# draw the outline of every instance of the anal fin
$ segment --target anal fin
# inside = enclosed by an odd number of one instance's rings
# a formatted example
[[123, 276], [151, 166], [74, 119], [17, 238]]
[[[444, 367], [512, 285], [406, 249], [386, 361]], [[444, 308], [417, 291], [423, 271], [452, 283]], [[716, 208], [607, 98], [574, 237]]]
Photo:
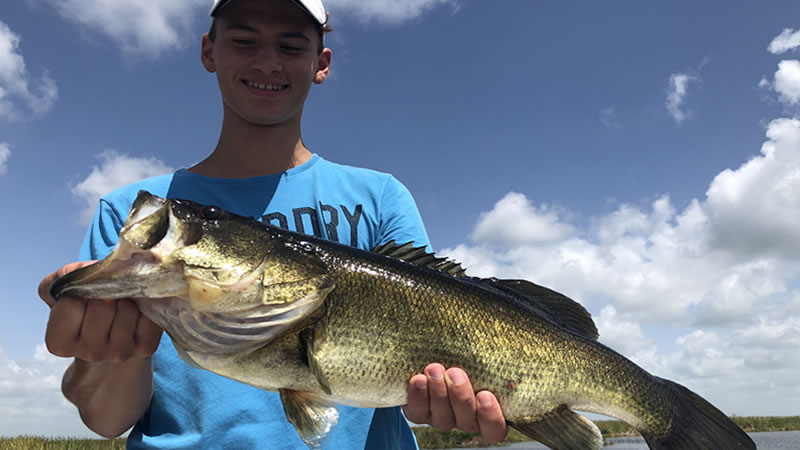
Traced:
[[509, 425], [531, 438], [555, 450], [589, 449], [596, 450], [603, 448], [603, 440], [601, 432], [593, 422], [562, 405], [550, 412], [542, 415], [515, 421], [508, 421]]
[[292, 423], [298, 433], [305, 443], [312, 449], [320, 448], [323, 440], [329, 432], [338, 421], [339, 414], [337, 406], [333, 403], [315, 394], [305, 392], [280, 389], [280, 397], [284, 407], [284, 411], [288, 421]]

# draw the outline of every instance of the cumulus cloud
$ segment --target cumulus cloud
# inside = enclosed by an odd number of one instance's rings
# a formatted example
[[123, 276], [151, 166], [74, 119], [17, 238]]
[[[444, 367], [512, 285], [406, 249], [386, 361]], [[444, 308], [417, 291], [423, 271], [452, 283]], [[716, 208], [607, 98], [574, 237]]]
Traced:
[[726, 169], [715, 177], [706, 194], [707, 198], [703, 208], [704, 212], [713, 224], [709, 243], [719, 250], [727, 250], [750, 261], [776, 253], [794, 257], [800, 256], [800, 229], [797, 225], [797, 213], [800, 209], [800, 119], [782, 118], [769, 122], [766, 132], [768, 139], [761, 147], [761, 154], [748, 161], [735, 170]]
[[0, 424], [0, 436], [39, 435], [56, 436], [60, 435], [92, 437], [98, 437], [82, 424], [76, 408], [65, 400], [60, 390], [61, 376], [71, 360], [56, 357], [48, 353], [44, 345], [40, 344], [36, 348], [31, 358], [20, 360], [11, 360], [0, 347], [0, 417], [4, 417]]
[[799, 398], [795, 376], [800, 370], [800, 356], [796, 350], [800, 342], [800, 323], [793, 312], [784, 309], [783, 314], [765, 312], [757, 315], [749, 325], [733, 330], [721, 330], [695, 329], [674, 339], [675, 351], [653, 352], [643, 350], [631, 355], [632, 359], [653, 372], [665, 377], [675, 379], [709, 399], [728, 414], [747, 415], [793, 415]]
[[192, 27], [207, 13], [211, 6], [209, 0], [163, 0], [159, 1], [141, 0], [40, 0], [54, 9], [63, 18], [109, 38], [129, 57], [152, 59], [159, 57], [164, 51], [184, 48], [188, 45], [198, 43]]
[[768, 46], [768, 52], [775, 54], [780, 54], [800, 47], [800, 30], [795, 31], [789, 28], [785, 28], [779, 35], [772, 40]]
[[502, 246], [512, 246], [560, 240], [572, 232], [572, 227], [559, 220], [558, 212], [545, 205], [537, 208], [522, 194], [512, 192], [508, 194], [496, 204], [492, 210], [482, 215], [472, 235], [474, 240]]
[[[17, 119], [23, 115], [20, 103], [34, 114], [42, 114], [51, 110], [58, 96], [58, 89], [55, 83], [45, 70], [38, 80], [30, 79], [23, 56], [19, 53], [20, 36], [16, 34], [4, 23], [0, 20], [0, 116], [10, 120]], [[36, 89], [31, 89], [30, 84], [36, 85]]]
[[86, 205], [80, 215], [82, 223], [86, 224], [90, 223], [100, 198], [104, 195], [118, 188], [146, 178], [171, 172], [175, 170], [156, 158], [146, 158], [134, 157], [124, 154], [120, 154], [113, 150], [107, 150], [98, 156], [101, 162], [100, 166], [94, 166], [90, 174], [82, 181], [72, 188], [72, 194], [83, 200]]
[[9, 144], [0, 141], [0, 175], [7, 173], [7, 163], [10, 157], [11, 153]]
[[787, 105], [797, 105], [800, 101], [800, 61], [796, 60], [785, 60], [778, 63], [778, 71], [776, 71], [772, 85], [773, 90], [779, 94], [779, 98], [781, 102]]
[[682, 109], [686, 97], [688, 93], [688, 88], [689, 82], [697, 80], [696, 76], [684, 73], [675, 73], [670, 76], [666, 104], [666, 108], [675, 121], [679, 124], [688, 118], [688, 113]]
[[332, 14], [340, 14], [352, 16], [362, 22], [377, 21], [383, 23], [395, 24], [416, 18], [426, 12], [440, 6], [451, 5], [456, 11], [460, 5], [459, 0], [326, 0], [326, 7], [331, 10]]

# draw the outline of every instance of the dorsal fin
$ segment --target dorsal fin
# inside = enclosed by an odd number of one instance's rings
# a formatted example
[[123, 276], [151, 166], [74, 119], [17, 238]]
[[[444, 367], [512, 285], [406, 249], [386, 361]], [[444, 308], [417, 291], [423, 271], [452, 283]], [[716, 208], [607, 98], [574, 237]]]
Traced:
[[374, 247], [372, 252], [382, 255], [399, 259], [411, 263], [437, 270], [457, 277], [465, 277], [465, 271], [460, 264], [456, 262], [443, 257], [438, 257], [434, 254], [426, 251], [424, 246], [416, 247], [411, 242], [400, 245], [393, 241]]
[[540, 311], [544, 310], [553, 322], [573, 332], [594, 340], [598, 338], [598, 331], [588, 311], [580, 304], [558, 292], [525, 280], [507, 280], [490, 278], [483, 281], [491, 283], [494, 287], [514, 296], [518, 299]]

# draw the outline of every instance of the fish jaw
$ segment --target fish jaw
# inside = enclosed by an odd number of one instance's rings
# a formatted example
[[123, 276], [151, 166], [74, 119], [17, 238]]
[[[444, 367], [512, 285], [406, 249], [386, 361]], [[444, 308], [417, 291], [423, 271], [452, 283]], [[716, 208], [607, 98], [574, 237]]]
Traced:
[[183, 275], [183, 268], [171, 260], [171, 254], [192, 239], [192, 229], [176, 220], [167, 200], [156, 197], [144, 192], [140, 192], [119, 235], [119, 242], [112, 252], [104, 259], [69, 273], [55, 282], [49, 291], [55, 300], [64, 295], [93, 299], [152, 298], [175, 297], [186, 295], [189, 286]]
[[74, 271], [58, 279], [51, 287], [50, 291], [53, 298], [57, 299], [63, 296], [70, 296], [91, 299], [101, 299], [114, 300], [126, 298], [156, 298], [185, 296], [188, 291], [188, 286], [181, 269], [175, 265], [165, 266], [158, 263], [158, 258], [149, 252], [132, 251], [123, 243], [106, 258], [97, 262]]

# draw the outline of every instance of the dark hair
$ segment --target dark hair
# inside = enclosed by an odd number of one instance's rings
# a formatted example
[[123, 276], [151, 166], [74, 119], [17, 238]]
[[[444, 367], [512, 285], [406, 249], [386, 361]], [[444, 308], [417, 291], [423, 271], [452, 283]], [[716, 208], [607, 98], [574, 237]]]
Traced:
[[[333, 28], [327, 24], [329, 18], [329, 14], [330, 13], [326, 12], [326, 20], [324, 24], [318, 26], [318, 32], [319, 40], [318, 53], [321, 53], [324, 48], [324, 38], [326, 34], [332, 32]], [[212, 17], [212, 22], [208, 34], [209, 39], [214, 42], [216, 38], [216, 17]]]

